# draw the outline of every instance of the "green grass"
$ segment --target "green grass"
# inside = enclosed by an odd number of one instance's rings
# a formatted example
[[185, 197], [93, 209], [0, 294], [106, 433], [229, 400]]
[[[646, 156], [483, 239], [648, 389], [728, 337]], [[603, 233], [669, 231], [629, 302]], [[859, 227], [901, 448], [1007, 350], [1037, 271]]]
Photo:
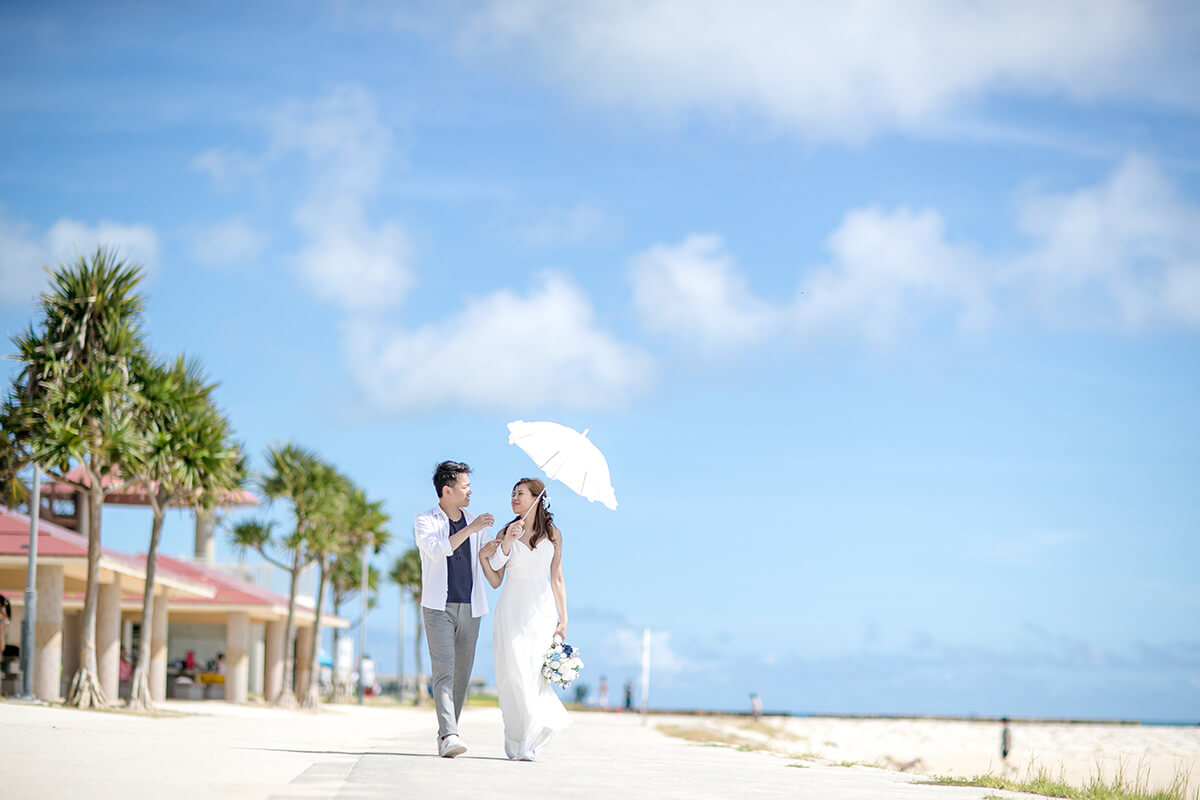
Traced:
[[[1162, 788], [1150, 790], [1147, 775], [1143, 775], [1140, 769], [1132, 781], [1125, 776], [1124, 764], [1120, 764], [1116, 774], [1110, 779], [1104, 778], [1100, 770], [1082, 786], [1076, 786], [1067, 782], [1062, 774], [1054, 777], [1046, 767], [1031, 768], [1023, 779], [1014, 780], [991, 774], [979, 775], [969, 778], [935, 776], [922, 783], [957, 786], [972, 786], [1038, 794], [1051, 797], [1070, 798], [1077, 800], [1189, 800], [1186, 791], [1191, 772], [1179, 767], [1170, 785]], [[1190, 800], [1200, 800], [1200, 787], [1191, 794]]]

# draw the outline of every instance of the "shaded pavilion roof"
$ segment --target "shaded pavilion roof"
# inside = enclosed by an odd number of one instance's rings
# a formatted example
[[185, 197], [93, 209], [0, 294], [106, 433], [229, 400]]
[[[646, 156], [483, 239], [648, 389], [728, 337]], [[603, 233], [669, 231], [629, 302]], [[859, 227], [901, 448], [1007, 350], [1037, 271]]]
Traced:
[[[49, 497], [73, 497], [81, 488], [90, 486], [90, 480], [85, 470], [81, 467], [75, 467], [63, 476], [64, 480], [49, 480], [42, 484], [41, 493]], [[149, 497], [157, 488], [157, 482], [147, 482], [128, 486], [115, 490], [105, 498], [105, 504], [149, 506]], [[218, 505], [225, 506], [260, 506], [260, 501], [254, 493], [244, 489], [237, 489], [223, 494]], [[120, 485], [122, 481], [119, 475], [111, 474], [102, 478], [102, 487], [107, 488]]]
[[[37, 542], [39, 564], [64, 565], [64, 590], [81, 591], [86, 585], [88, 539], [71, 530], [43, 519], [39, 519]], [[27, 515], [0, 505], [0, 585], [25, 587], [31, 520]], [[102, 546], [100, 560], [100, 571], [121, 574], [123, 588], [141, 594], [145, 583], [145, 561]], [[156, 577], [157, 585], [166, 589], [173, 602], [182, 596], [209, 597], [213, 592], [210, 586], [169, 568], [160, 569]]]
[[[192, 597], [173, 599], [171, 603], [171, 613], [189, 610], [200, 612], [223, 611], [248, 611], [254, 619], [286, 619], [288, 599], [256, 584], [234, 577], [215, 567], [159, 554], [158, 565], [195, 582], [207, 585], [213, 589], [212, 597]], [[299, 602], [295, 608], [297, 623], [302, 627], [307, 627], [314, 623], [315, 610]], [[349, 621], [327, 612], [322, 615], [322, 627], [347, 628]], [[145, 555], [139, 555], [137, 559], [144, 564]]]

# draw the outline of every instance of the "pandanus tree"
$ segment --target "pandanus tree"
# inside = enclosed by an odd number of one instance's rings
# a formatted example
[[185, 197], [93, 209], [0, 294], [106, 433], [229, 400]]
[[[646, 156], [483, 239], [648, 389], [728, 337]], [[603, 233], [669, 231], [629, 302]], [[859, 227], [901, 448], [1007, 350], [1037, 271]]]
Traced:
[[[422, 664], [422, 657], [420, 644], [423, 630], [423, 622], [420, 606], [420, 599], [422, 587], [420, 552], [415, 546], [396, 558], [389, 573], [389, 579], [400, 588], [402, 600], [405, 595], [412, 598], [416, 611], [416, 621], [414, 645], [417, 689], [414, 698], [414, 705], [420, 704], [423, 694], [421, 686]], [[401, 602], [401, 609], [405, 605]]]
[[147, 438], [141, 473], [135, 477], [146, 491], [153, 514], [146, 564], [146, 582], [143, 598], [141, 637], [137, 663], [132, 678], [130, 708], [148, 710], [153, 707], [150, 686], [150, 655], [152, 646], [157, 557], [165, 513], [170, 505], [182, 505], [204, 510], [217, 505], [242, 483], [246, 475], [246, 463], [226, 417], [214, 404], [210, 396], [216, 385], [209, 382], [198, 362], [185, 360], [182, 356], [169, 365], [153, 361], [145, 361], [140, 369], [143, 394], [142, 424]]
[[261, 480], [261, 490], [270, 500], [285, 502], [291, 506], [293, 524], [290, 531], [276, 534], [273, 523], [261, 520], [248, 520], [236, 525], [232, 532], [234, 544], [241, 550], [254, 549], [266, 560], [289, 574], [289, 598], [284, 644], [285, 660], [282, 690], [277, 698], [269, 698], [277, 707], [296, 708], [294, 665], [296, 634], [295, 608], [299, 581], [304, 570], [314, 563], [315, 557], [310, 548], [313, 538], [326, 535], [328, 517], [333, 516], [330, 508], [344, 479], [310, 450], [290, 444], [267, 448], [267, 470]]
[[143, 404], [137, 366], [146, 356], [141, 330], [143, 297], [136, 291], [143, 274], [140, 267], [120, 260], [114, 251], [99, 249], [89, 258], [84, 256], [51, 272], [49, 289], [40, 298], [40, 320], [12, 339], [18, 351], [14, 357], [22, 366], [2, 411], [12, 462], [34, 462], [61, 481], [74, 463], [82, 468], [85, 480], [76, 485], [85, 492], [88, 547], [86, 588], [80, 635], [80, 668], [71, 681], [66, 703], [82, 708], [107, 707], [108, 701], [99, 681], [95, 641], [101, 546], [101, 511], [106, 495], [121, 487], [117, 476], [137, 473], [146, 445], [137, 417]]
[[[340, 616], [342, 606], [361, 591], [362, 579], [362, 550], [351, 550], [338, 555], [330, 571], [329, 581], [330, 603], [333, 613]], [[332, 633], [333, 643], [333, 670], [334, 678], [333, 697], [345, 696], [346, 688], [337, 678], [341, 673], [340, 640], [342, 631], [338, 628], [334, 628]], [[377, 603], [381, 572], [372, 564], [368, 564], [367, 581], [367, 609], [373, 609]], [[365, 622], [360, 614], [358, 618], [350, 622], [349, 630], [353, 630]]]
[[301, 706], [311, 708], [319, 707], [319, 683], [316, 669], [320, 638], [325, 589], [335, 559], [348, 552], [363, 551], [370, 543], [378, 547], [387, 542], [388, 534], [386, 527], [388, 517], [382, 510], [382, 501], [369, 501], [364, 492], [334, 470], [329, 484], [333, 494], [324, 505], [320, 523], [311, 527], [308, 544], [309, 551], [315, 558], [318, 569], [318, 588], [310, 660], [314, 667], [309, 673], [307, 686], [303, 688]]

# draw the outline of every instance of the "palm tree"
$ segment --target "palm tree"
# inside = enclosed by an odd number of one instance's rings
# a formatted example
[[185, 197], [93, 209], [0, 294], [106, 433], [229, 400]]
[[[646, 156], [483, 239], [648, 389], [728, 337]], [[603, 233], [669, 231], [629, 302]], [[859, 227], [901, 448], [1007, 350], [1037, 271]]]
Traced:
[[81, 466], [87, 479], [79, 487], [87, 492], [88, 567], [80, 640], [80, 668], [71, 681], [67, 703], [82, 708], [109, 705], [98, 679], [95, 638], [101, 544], [101, 512], [105, 496], [121, 487], [115, 479], [119, 473], [136, 474], [146, 444], [137, 418], [142, 403], [136, 365], [146, 357], [141, 331], [142, 297], [136, 290], [142, 276], [141, 267], [121, 261], [113, 251], [100, 249], [89, 259], [81, 255], [76, 262], [60, 267], [51, 274], [51, 288], [41, 296], [41, 323], [12, 338], [23, 368], [16, 378], [3, 414], [5, 427], [21, 454], [18, 460], [36, 462], [61, 481], [73, 462]]
[[[337, 556], [330, 571], [329, 582], [332, 613], [341, 615], [341, 606], [360, 591], [362, 579], [362, 549], [344, 551]], [[337, 677], [340, 673], [340, 650], [339, 645], [341, 632], [340, 628], [334, 628], [332, 633], [333, 639], [333, 650], [334, 698], [344, 696], [346, 687], [337, 681]], [[368, 594], [367, 604], [369, 609], [376, 607], [378, 588], [382, 573], [372, 564], [368, 564], [367, 590]], [[365, 622], [360, 614], [359, 618], [351, 622], [348, 630], [353, 630], [359, 625]]]
[[400, 588], [402, 600], [405, 594], [413, 599], [416, 612], [416, 630], [414, 642], [417, 690], [414, 699], [414, 705], [419, 705], [423, 697], [421, 684], [422, 666], [422, 658], [420, 645], [423, 629], [423, 622], [420, 603], [422, 584], [420, 553], [418, 549], [414, 547], [397, 557], [389, 573], [389, 579]]
[[144, 408], [142, 417], [148, 444], [142, 472], [137, 478], [146, 488], [153, 515], [146, 565], [146, 582], [143, 594], [142, 633], [137, 663], [133, 675], [129, 707], [142, 710], [153, 709], [149, 677], [157, 554], [165, 512], [170, 505], [213, 506], [244, 481], [246, 465], [226, 418], [213, 404], [210, 396], [215, 385], [208, 382], [198, 362], [189, 362], [180, 357], [170, 366], [147, 360], [142, 369]]
[[316, 561], [316, 555], [309, 547], [319, 538], [326, 535], [332, 504], [346, 480], [310, 450], [290, 444], [267, 449], [268, 470], [262, 479], [261, 488], [265, 495], [273, 500], [284, 500], [290, 503], [295, 524], [290, 532], [276, 539], [271, 522], [249, 521], [238, 524], [232, 531], [235, 545], [240, 549], [254, 549], [267, 561], [286, 571], [290, 578], [287, 622], [285, 628], [285, 666], [282, 692], [272, 701], [277, 706], [291, 708], [296, 706], [294, 671], [294, 659], [296, 631], [295, 616], [296, 597], [300, 574]]
[[[388, 541], [389, 534], [385, 526], [389, 518], [382, 510], [382, 501], [370, 502], [363, 491], [355, 486], [346, 478], [334, 472], [338, 479], [333, 485], [333, 491], [340, 494], [326, 506], [331, 513], [323, 525], [315, 526], [309, 538], [308, 550], [316, 556], [319, 569], [318, 575], [319, 583], [311, 660], [315, 666], [317, 660], [325, 587], [334, 559], [347, 552], [360, 552], [373, 543], [376, 550]], [[309, 675], [308, 685], [302, 692], [302, 706], [312, 708], [319, 707], [319, 685], [315, 668]]]

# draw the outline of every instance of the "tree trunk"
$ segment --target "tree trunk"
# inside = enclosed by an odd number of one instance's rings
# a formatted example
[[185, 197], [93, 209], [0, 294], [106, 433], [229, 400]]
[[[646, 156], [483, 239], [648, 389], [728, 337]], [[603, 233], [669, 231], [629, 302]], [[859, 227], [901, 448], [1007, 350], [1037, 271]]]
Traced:
[[320, 684], [319, 676], [320, 672], [319, 655], [324, 596], [328, 559], [328, 555], [322, 555], [318, 562], [318, 590], [315, 605], [315, 613], [310, 654], [310, 666], [307, 685], [304, 689], [301, 707], [316, 710], [320, 708], [319, 688]]
[[295, 609], [297, 584], [300, 568], [300, 558], [299, 553], [293, 552], [293, 564], [290, 571], [290, 582], [287, 620], [285, 629], [283, 683], [281, 693], [273, 702], [274, 706], [282, 708], [297, 708], [297, 702], [294, 692], [294, 676], [295, 660], [294, 655], [296, 631], [295, 626]]
[[150, 688], [150, 657], [153, 641], [153, 619], [156, 573], [157, 551], [161, 535], [166, 504], [165, 492], [160, 488], [151, 501], [153, 512], [152, 530], [146, 561], [146, 575], [143, 602], [140, 643], [137, 663], [132, 678], [131, 692], [128, 707], [133, 710], [152, 711], [154, 706]]
[[95, 642], [99, 573], [101, 511], [104, 497], [99, 475], [87, 468], [90, 483], [88, 501], [89, 527], [87, 580], [80, 638], [80, 668], [72, 680], [65, 704], [84, 709], [91, 708], [108, 709], [109, 702], [99, 681]]
[[[331, 700], [340, 699], [344, 694], [344, 688], [339, 680], [340, 670], [340, 658], [339, 651], [340, 629], [335, 627], [332, 632], [332, 645], [333, 649], [332, 660], [332, 687]], [[340, 616], [339, 612], [341, 601], [339, 594], [336, 590], [331, 593], [331, 600], [332, 610], [335, 616]]]
[[415, 640], [416, 672], [416, 690], [414, 698], [414, 705], [421, 705], [425, 694], [422, 670], [421, 640], [423, 628], [423, 617], [418, 597], [415, 601], [417, 623], [416, 628]]

